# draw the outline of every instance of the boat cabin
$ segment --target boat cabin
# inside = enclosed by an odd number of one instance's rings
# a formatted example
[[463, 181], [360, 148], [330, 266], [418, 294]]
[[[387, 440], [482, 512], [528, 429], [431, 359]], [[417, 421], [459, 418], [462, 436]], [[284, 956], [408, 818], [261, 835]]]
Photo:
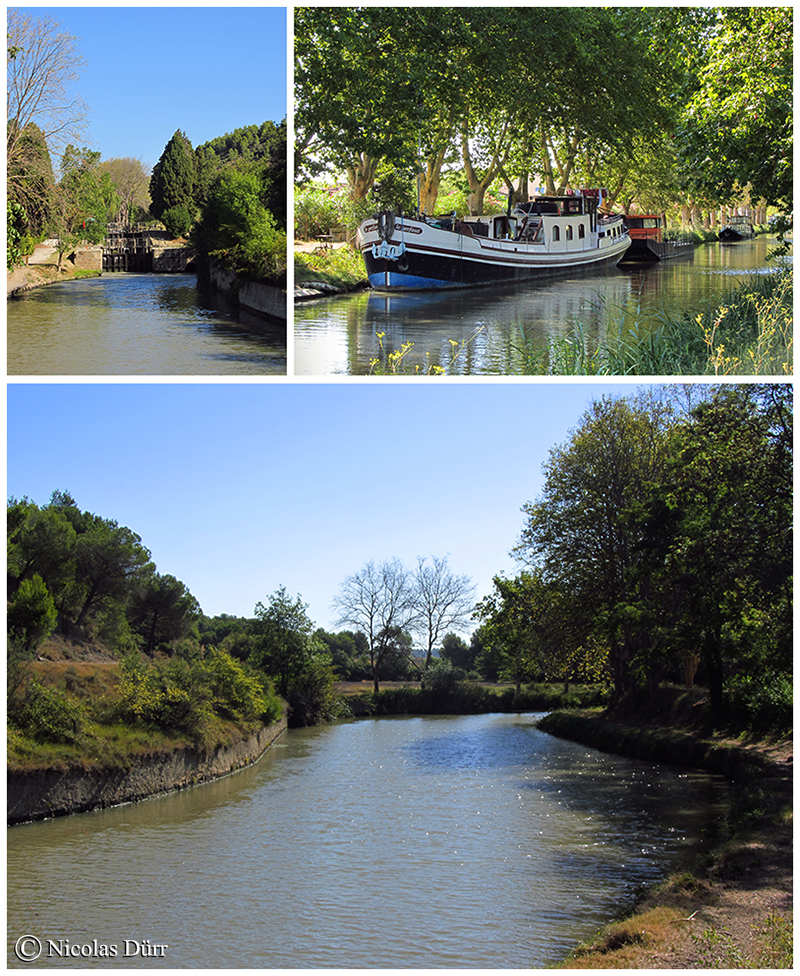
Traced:
[[634, 240], [640, 240], [645, 239], [649, 240], [662, 241], [663, 237], [662, 219], [661, 216], [649, 214], [637, 214], [626, 217], [626, 223], [630, 237]]

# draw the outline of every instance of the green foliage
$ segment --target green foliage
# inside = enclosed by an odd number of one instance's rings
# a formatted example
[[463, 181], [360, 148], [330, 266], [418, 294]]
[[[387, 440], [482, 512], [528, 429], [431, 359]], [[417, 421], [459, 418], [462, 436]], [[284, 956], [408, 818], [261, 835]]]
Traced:
[[7, 626], [9, 638], [13, 643], [27, 653], [34, 651], [46, 636], [52, 632], [56, 623], [57, 615], [53, 599], [41, 577], [35, 573], [31, 577], [22, 581], [8, 605], [7, 612]]
[[703, 60], [695, 93], [687, 104], [677, 134], [684, 164], [693, 183], [717, 199], [728, 199], [740, 188], [748, 185], [753, 199], [761, 198], [787, 212], [792, 209], [793, 189], [793, 9], [785, 7], [737, 7], [716, 9], [716, 23], [706, 34]]
[[792, 727], [793, 715], [793, 685], [791, 679], [784, 674], [768, 672], [756, 675], [750, 674], [739, 675], [730, 680], [726, 695], [727, 704], [732, 720], [736, 723], [737, 727], [759, 733], [784, 730]]
[[298, 187], [295, 192], [294, 224], [294, 235], [296, 239], [303, 240], [317, 239], [330, 234], [333, 227], [341, 224], [341, 210], [339, 198], [327, 189], [318, 186]]
[[284, 699], [288, 699], [290, 684], [298, 679], [318, 648], [313, 636], [314, 627], [306, 612], [308, 608], [299, 595], [293, 600], [282, 585], [264, 604], [259, 602], [255, 609], [257, 639], [249, 663], [276, 680], [280, 694]]
[[177, 130], [165, 148], [159, 160], [154, 167], [150, 182], [151, 211], [158, 219], [173, 208], [179, 207], [194, 215], [194, 198], [197, 175], [197, 165], [191, 144], [183, 132]]
[[9, 716], [11, 722], [15, 728], [40, 741], [53, 742], [74, 742], [82, 731], [85, 723], [85, 710], [62, 692], [44, 686], [34, 679], [28, 687], [23, 700], [14, 707]]
[[315, 653], [306, 663], [302, 671], [289, 686], [290, 726], [309, 726], [332, 720], [342, 715], [341, 702], [334, 690], [336, 674], [330, 658], [326, 653]]
[[[708, 687], [714, 721], [735, 720], [740, 728], [764, 727], [769, 714], [777, 727], [787, 728], [791, 718], [791, 571], [792, 395], [790, 386], [725, 386], [713, 389], [687, 409], [676, 391], [661, 397], [622, 401], [606, 399], [592, 406], [566, 445], [552, 450], [541, 498], [523, 507], [528, 517], [515, 553], [534, 568], [532, 574], [496, 584], [500, 598], [488, 599], [479, 607], [490, 643], [500, 646], [500, 674], [512, 664], [531, 662], [537, 651], [549, 677], [575, 678], [574, 665], [601, 669], [607, 653], [617, 704], [657, 706], [659, 684], [663, 679], [692, 681], [699, 662], [698, 680]], [[583, 672], [598, 678], [602, 670]]]
[[[170, 576], [159, 576], [138, 534], [116, 522], [79, 509], [67, 492], [54, 492], [49, 504], [41, 507], [26, 499], [9, 499], [7, 511], [7, 569], [9, 598], [13, 612], [9, 618], [10, 636], [17, 644], [26, 645], [23, 629], [33, 627], [32, 606], [38, 600], [42, 612], [37, 615], [42, 627], [53, 617], [44, 613], [44, 601], [51, 601], [57, 614], [50, 631], [58, 624], [66, 634], [73, 627], [90, 630], [105, 638], [115, 649], [123, 649], [138, 638], [149, 651], [189, 635], [200, 611], [196, 601], [181, 582]], [[38, 577], [40, 582], [33, 602], [32, 580]]]
[[7, 270], [12, 270], [19, 262], [23, 254], [21, 244], [24, 232], [27, 225], [27, 211], [19, 204], [8, 201], [7, 206]]
[[166, 229], [173, 238], [183, 238], [188, 234], [193, 222], [193, 216], [188, 207], [181, 204], [177, 204], [164, 211], [161, 218]]
[[118, 717], [127, 722], [153, 725], [163, 730], [183, 732], [198, 741], [207, 740], [215, 731], [221, 718], [240, 723], [260, 720], [274, 722], [281, 713], [282, 707], [269, 686], [254, 676], [248, 668], [225, 653], [211, 648], [189, 660], [178, 657], [159, 663], [145, 663], [135, 655], [123, 660], [117, 709]]
[[226, 168], [217, 176], [209, 189], [202, 219], [197, 231], [197, 241], [203, 252], [220, 260], [229, 268], [260, 281], [279, 281], [285, 272], [287, 259], [287, 243], [285, 233], [277, 228], [275, 219], [263, 203], [264, 189], [255, 173]]

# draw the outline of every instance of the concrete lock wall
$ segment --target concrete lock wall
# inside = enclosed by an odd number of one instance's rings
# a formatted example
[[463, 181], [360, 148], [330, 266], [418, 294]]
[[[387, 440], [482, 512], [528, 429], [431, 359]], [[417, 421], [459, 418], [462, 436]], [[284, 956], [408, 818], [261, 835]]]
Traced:
[[211, 260], [208, 266], [208, 275], [210, 283], [240, 305], [285, 321], [287, 317], [287, 293], [285, 289], [249, 281], [239, 277], [234, 273], [226, 270]]

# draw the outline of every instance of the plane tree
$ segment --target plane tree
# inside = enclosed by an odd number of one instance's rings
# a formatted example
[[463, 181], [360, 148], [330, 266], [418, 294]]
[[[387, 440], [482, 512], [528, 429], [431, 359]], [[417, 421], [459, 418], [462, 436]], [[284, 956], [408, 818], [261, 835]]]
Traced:
[[791, 7], [755, 7], [713, 8], [714, 22], [704, 30], [702, 62], [691, 64], [696, 78], [695, 90], [686, 101], [677, 134], [682, 167], [692, 185], [718, 200], [727, 200], [746, 187], [751, 187], [751, 196], [790, 212], [793, 205], [793, 11]]

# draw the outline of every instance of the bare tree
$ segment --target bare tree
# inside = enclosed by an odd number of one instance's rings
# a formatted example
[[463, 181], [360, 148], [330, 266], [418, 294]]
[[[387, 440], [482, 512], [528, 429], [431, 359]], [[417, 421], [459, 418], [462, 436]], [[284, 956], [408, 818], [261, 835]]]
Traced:
[[469, 577], [464, 575], [458, 576], [450, 571], [446, 557], [431, 556], [432, 565], [428, 565], [425, 559], [419, 557], [417, 569], [413, 576], [417, 612], [416, 625], [417, 632], [421, 634], [426, 651], [426, 669], [430, 666], [433, 649], [448, 630], [461, 630], [470, 619], [474, 605], [474, 585]]
[[72, 83], [77, 79], [85, 62], [76, 49], [77, 39], [64, 32], [59, 24], [47, 17], [38, 18], [11, 8], [7, 18], [7, 167], [8, 195], [24, 205], [29, 194], [27, 188], [32, 173], [41, 176], [41, 146], [38, 140], [29, 138], [32, 130], [41, 137], [51, 157], [59, 156], [69, 142], [79, 143], [85, 127], [87, 108], [81, 97], [69, 94]]
[[115, 158], [101, 162], [99, 168], [101, 172], [107, 172], [120, 200], [120, 207], [115, 219], [123, 224], [132, 223], [138, 212], [149, 210], [151, 200], [149, 188], [151, 168], [136, 157]]
[[346, 578], [333, 605], [339, 614], [338, 626], [350, 625], [364, 632], [368, 641], [375, 692], [379, 691], [381, 663], [396, 651], [398, 635], [412, 626], [416, 614], [413, 578], [398, 559], [390, 559], [377, 565], [371, 560], [358, 572]]

